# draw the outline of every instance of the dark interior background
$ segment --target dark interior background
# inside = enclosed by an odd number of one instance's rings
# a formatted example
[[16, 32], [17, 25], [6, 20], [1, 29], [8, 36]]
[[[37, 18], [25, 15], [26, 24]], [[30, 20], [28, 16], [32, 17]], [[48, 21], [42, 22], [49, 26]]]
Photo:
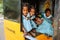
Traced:
[[[39, 6], [44, 4], [41, 3], [43, 3], [47, 0], [22, 0], [22, 3], [29, 3], [30, 5], [34, 5], [35, 9], [36, 7], [36, 12], [41, 13], [38, 11], [40, 11], [39, 7], [40, 8]], [[52, 14], [54, 17], [54, 10], [55, 4], [55, 0], [51, 0], [52, 2]]]

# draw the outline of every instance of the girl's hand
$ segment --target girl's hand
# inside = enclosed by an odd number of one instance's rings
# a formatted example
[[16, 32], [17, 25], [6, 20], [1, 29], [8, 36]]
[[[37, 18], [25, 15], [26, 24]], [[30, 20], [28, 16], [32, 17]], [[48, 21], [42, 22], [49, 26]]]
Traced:
[[24, 36], [27, 35], [27, 32], [24, 32]]

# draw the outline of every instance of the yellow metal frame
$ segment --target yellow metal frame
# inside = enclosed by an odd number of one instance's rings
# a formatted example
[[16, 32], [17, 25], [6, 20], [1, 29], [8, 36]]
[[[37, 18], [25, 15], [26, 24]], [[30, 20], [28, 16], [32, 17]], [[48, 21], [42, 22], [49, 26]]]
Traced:
[[4, 20], [4, 25], [5, 37], [6, 40], [25, 40], [23, 36], [23, 32], [20, 31], [21, 27], [20, 28], [20, 23], [18, 23], [8, 20]]

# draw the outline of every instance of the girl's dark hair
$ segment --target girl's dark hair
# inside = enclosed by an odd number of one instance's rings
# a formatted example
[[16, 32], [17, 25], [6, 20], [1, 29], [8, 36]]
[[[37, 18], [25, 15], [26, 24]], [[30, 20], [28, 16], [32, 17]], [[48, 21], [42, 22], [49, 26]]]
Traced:
[[28, 11], [32, 11], [30, 10], [32, 9], [36, 10], [34, 9], [36, 8], [32, 5], [28, 8], [31, 9]]
[[35, 19], [34, 17], [34, 21], [36, 21], [36, 18], [42, 19], [40, 18], [43, 18], [37, 15]]
[[27, 3], [23, 3], [22, 6], [22, 10], [23, 8], [24, 7], [28, 7], [29, 9], [29, 4]]
[[47, 12], [48, 11], [52, 12], [51, 11], [48, 7], [45, 11], [46, 14]]

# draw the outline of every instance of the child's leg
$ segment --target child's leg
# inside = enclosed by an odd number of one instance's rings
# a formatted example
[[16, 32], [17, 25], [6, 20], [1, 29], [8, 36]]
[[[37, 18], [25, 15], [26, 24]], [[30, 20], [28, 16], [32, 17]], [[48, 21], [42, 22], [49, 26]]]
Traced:
[[24, 27], [22, 27], [22, 30], [25, 36], [27, 33]]
[[36, 32], [35, 29], [33, 29], [28, 33], [32, 36], [35, 37], [36, 36]]
[[36, 33], [32, 32], [30, 32], [31, 36], [35, 37], [36, 35]]

